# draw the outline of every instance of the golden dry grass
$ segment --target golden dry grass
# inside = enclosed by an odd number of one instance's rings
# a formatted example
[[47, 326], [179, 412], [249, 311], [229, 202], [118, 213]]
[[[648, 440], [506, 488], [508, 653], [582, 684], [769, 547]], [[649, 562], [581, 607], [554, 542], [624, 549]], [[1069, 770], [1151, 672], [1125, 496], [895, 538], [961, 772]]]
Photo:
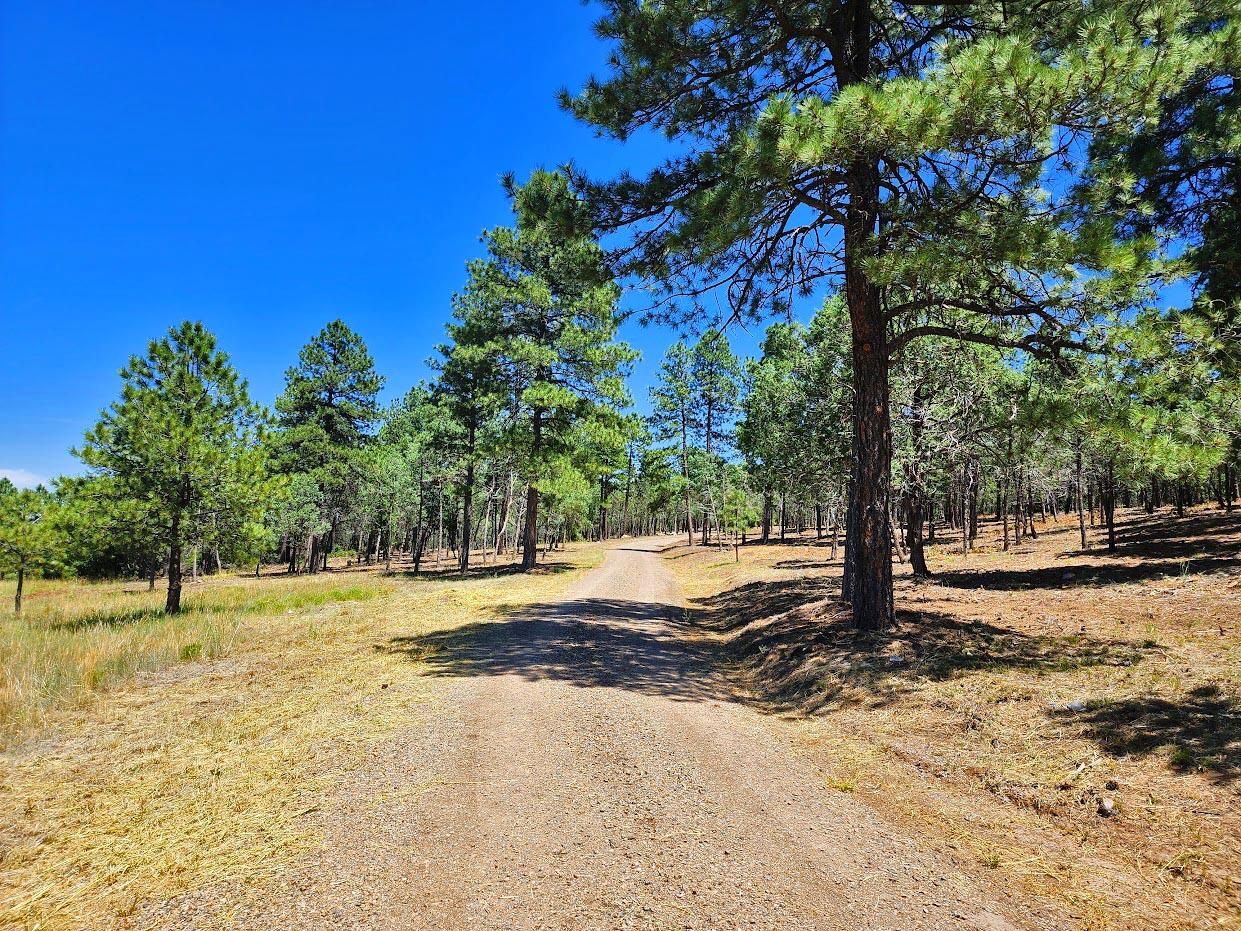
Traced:
[[[305, 818], [378, 739], [424, 715], [427, 690], [410, 658], [374, 648], [394, 631], [426, 634], [497, 615], [556, 595], [581, 568], [598, 562], [602, 550], [587, 546], [562, 557], [563, 572], [414, 580], [358, 571], [311, 578], [217, 579], [195, 587], [186, 616], [170, 620], [142, 614], [152, 596], [126, 594], [121, 586], [40, 585], [24, 630], [6, 627], [5, 659], [10, 745], [0, 760], [0, 927], [49, 929], [123, 927], [141, 904], [221, 880], [258, 883], [316, 840]], [[136, 615], [121, 623], [95, 623], [131, 605]], [[186, 655], [186, 644], [203, 644], [195, 659]], [[109, 663], [113, 676], [90, 674]]]
[[[36, 580], [30, 584], [22, 617], [0, 612], [0, 745], [36, 726], [57, 709], [89, 705], [100, 694], [140, 674], [199, 659], [216, 659], [230, 652], [238, 636], [245, 636], [247, 619], [316, 607], [331, 603], [368, 600], [388, 593], [393, 586], [376, 575], [350, 575], [346, 581], [333, 575], [279, 578], [221, 577], [187, 588], [184, 613], [170, 618], [163, 614], [164, 591], [150, 591], [141, 583], [93, 583]], [[0, 604], [10, 603], [12, 582], [0, 584]]]
[[[847, 610], [836, 601], [840, 564], [811, 539], [742, 548], [740, 564], [722, 560], [716, 551], [678, 549], [668, 563], [681, 580], [699, 622], [729, 643], [753, 684], [756, 700], [801, 721], [802, 737], [826, 771], [828, 785], [874, 804], [876, 814], [955, 853], [963, 864], [1058, 903], [1068, 923], [1087, 928], [1241, 926], [1241, 799], [1238, 795], [1241, 710], [1241, 517], [1204, 512], [1192, 518], [1152, 520], [1130, 512], [1118, 555], [1076, 553], [1076, 526], [1067, 522], [1005, 554], [988, 531], [980, 550], [965, 558], [952, 546], [935, 547], [928, 558], [937, 578], [919, 584], [900, 572], [897, 595], [900, 624], [889, 636], [860, 639], [847, 626]], [[1113, 817], [1098, 814], [1104, 797], [1115, 803]]]

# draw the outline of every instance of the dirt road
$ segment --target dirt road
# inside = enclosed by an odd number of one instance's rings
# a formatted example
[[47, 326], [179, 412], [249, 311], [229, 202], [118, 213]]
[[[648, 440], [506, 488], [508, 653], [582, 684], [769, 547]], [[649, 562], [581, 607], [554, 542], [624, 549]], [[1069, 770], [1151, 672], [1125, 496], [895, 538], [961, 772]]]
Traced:
[[[560, 602], [511, 619], [421, 639], [396, 639], [388, 647], [428, 659], [441, 703], [425, 722], [386, 744], [374, 763], [348, 785], [337, 809], [323, 816], [328, 843], [260, 898], [233, 903], [230, 926], [247, 928], [500, 929], [1004, 929], [1045, 927], [1046, 922], [879, 823], [871, 810], [827, 784], [791, 738], [792, 726], [735, 699], [713, 648], [684, 628], [677, 590], [656, 551], [665, 541], [623, 541]], [[219, 902], [183, 904], [160, 919], [163, 927], [203, 924]]]

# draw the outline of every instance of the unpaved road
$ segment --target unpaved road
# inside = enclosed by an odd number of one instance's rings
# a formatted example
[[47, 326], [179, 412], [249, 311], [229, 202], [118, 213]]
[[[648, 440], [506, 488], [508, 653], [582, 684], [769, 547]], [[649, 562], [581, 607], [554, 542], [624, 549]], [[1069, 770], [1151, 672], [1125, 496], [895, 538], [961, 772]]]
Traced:
[[[683, 628], [677, 590], [656, 550], [666, 541], [625, 541], [609, 551], [605, 563], [577, 582], [560, 603], [531, 610], [520, 618], [391, 646], [420, 654], [429, 649], [442, 704], [426, 721], [386, 743], [372, 766], [352, 780], [324, 822], [328, 843], [261, 895], [224, 906], [230, 927], [328, 929], [777, 929], [1007, 929], [1051, 927], [1048, 921], [879, 823], [870, 809], [831, 787], [792, 741], [791, 726], [735, 699], [712, 648]], [[181, 901], [155, 921], [163, 928], [207, 924], [222, 902]]]

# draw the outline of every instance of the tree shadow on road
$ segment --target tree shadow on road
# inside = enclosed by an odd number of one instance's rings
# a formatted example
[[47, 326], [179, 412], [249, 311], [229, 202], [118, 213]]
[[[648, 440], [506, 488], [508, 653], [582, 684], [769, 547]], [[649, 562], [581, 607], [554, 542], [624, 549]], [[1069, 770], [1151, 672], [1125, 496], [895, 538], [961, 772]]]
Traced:
[[462, 677], [516, 675], [528, 681], [553, 680], [588, 688], [614, 688], [686, 701], [733, 700], [736, 696], [711, 644], [689, 635], [682, 612], [669, 605], [614, 599], [587, 598], [524, 608], [519, 616], [505, 620], [475, 623], [453, 630], [390, 639], [375, 649], [392, 654], [401, 654], [427, 667], [427, 674], [436, 677]]
[[428, 676], [453, 677], [516, 675], [530, 681], [553, 680], [587, 688], [608, 687], [683, 701], [743, 701], [771, 712], [813, 712], [839, 700], [887, 703], [925, 679], [941, 679], [1004, 668], [1064, 670], [1087, 666], [1131, 664], [1142, 660], [1142, 651], [1130, 643], [1075, 635], [1034, 635], [979, 622], [924, 612], [882, 635], [859, 634], [851, 625], [846, 607], [825, 595], [823, 582], [801, 579], [776, 582], [756, 582], [695, 602], [689, 618], [673, 606], [615, 599], [580, 599], [526, 608], [514, 618], [472, 624], [454, 630], [393, 638], [375, 648], [425, 665]]

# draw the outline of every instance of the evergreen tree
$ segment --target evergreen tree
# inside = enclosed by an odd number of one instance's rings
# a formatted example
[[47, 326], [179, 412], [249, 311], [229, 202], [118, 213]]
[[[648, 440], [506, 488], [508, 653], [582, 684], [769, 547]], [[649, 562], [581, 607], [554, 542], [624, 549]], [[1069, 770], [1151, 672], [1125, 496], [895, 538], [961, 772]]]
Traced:
[[132, 504], [167, 555], [167, 613], [180, 611], [183, 549], [206, 539], [234, 536], [247, 521], [258, 519], [264, 499], [265, 453], [260, 441], [265, 414], [249, 399], [247, 387], [201, 323], [187, 321], [169, 331], [165, 338], [150, 342], [146, 356], [134, 356], [120, 373], [123, 383], [120, 399], [105, 411], [76, 454], [105, 482], [99, 487], [118, 505]]
[[693, 348], [692, 373], [693, 387], [699, 411], [704, 450], [708, 456], [718, 452], [723, 444], [732, 433], [732, 421], [737, 413], [741, 379], [741, 370], [737, 359], [732, 352], [726, 334], [721, 330], [709, 330]]
[[29, 573], [59, 569], [63, 545], [63, 539], [56, 522], [56, 503], [52, 495], [43, 487], [17, 490], [6, 480], [7, 488], [0, 488], [0, 571], [14, 573], [16, 577], [14, 613], [20, 615], [22, 611], [24, 582]]
[[438, 391], [443, 410], [456, 424], [453, 443], [464, 465], [462, 480], [462, 545], [459, 551], [459, 567], [463, 574], [468, 571], [473, 530], [474, 493], [480, 448], [485, 442], [484, 434], [503, 401], [501, 371], [496, 355], [500, 348], [498, 326], [500, 319], [491, 306], [482, 301], [480, 291], [469, 291], [455, 300], [454, 321], [446, 328], [453, 343], [440, 346]]
[[893, 618], [889, 502], [892, 450], [889, 366], [905, 344], [925, 336], [943, 336], [1046, 354], [1082, 346], [1085, 322], [1132, 300], [1130, 292], [1146, 272], [1146, 241], [1117, 246], [1103, 222], [1082, 221], [1070, 201], [1045, 190], [1044, 173], [1073, 158], [1096, 128], [1140, 126], [1196, 69], [1212, 40], [1191, 34], [1181, 6], [1104, 3], [1023, 7], [991, 2], [909, 5], [853, 0], [830, 6], [807, 2], [752, 5], [719, 0], [650, 4], [608, 0], [598, 32], [615, 43], [608, 75], [564, 102], [579, 117], [621, 139], [649, 127], [679, 140], [678, 155], [643, 179], [625, 175], [612, 184], [586, 184], [603, 228], [636, 231], [623, 268], [667, 285], [667, 307], [681, 295], [724, 294], [734, 315], [785, 311], [790, 298], [826, 278], [839, 282], [849, 314], [855, 399], [847, 590], [859, 628], [883, 628]]
[[536, 171], [524, 186], [505, 180], [517, 219], [514, 227], [489, 230], [484, 237], [488, 257], [470, 263], [466, 300], [475, 313], [486, 313], [489, 323], [478, 332], [498, 366], [519, 421], [526, 458], [527, 491], [523, 537], [523, 568], [530, 569], [536, 561], [541, 486], [551, 479], [554, 461], [563, 454], [577, 424], [607, 407], [620, 407], [628, 401], [622, 376], [637, 353], [617, 340], [619, 291], [604, 260], [604, 253], [594, 238], [587, 208], [572, 192], [563, 174]]
[[379, 415], [377, 396], [385, 380], [375, 372], [373, 360], [360, 336], [339, 319], [328, 323], [299, 353], [298, 364], [286, 370], [286, 388], [276, 402], [279, 424], [283, 431], [282, 441], [291, 471], [311, 471], [331, 461], [338, 449], [362, 447]]
[[285, 371], [286, 387], [275, 403], [279, 430], [272, 438], [274, 457], [284, 474], [308, 473], [322, 492], [323, 516], [328, 528], [311, 541], [311, 555], [304, 564], [310, 572], [324, 564], [336, 544], [339, 527], [358, 488], [356, 452], [368, 442], [380, 414], [377, 396], [385, 380], [375, 372], [373, 360], [361, 337], [339, 319], [328, 323], [299, 353], [298, 364]]
[[650, 391], [652, 412], [649, 421], [655, 438], [660, 441], [674, 441], [679, 448], [680, 482], [685, 511], [685, 527], [690, 545], [694, 544], [694, 531], [691, 501], [690, 460], [690, 438], [697, 435], [703, 426], [694, 379], [694, 353], [683, 341], [678, 341], [667, 350], [657, 376], [657, 381]]

